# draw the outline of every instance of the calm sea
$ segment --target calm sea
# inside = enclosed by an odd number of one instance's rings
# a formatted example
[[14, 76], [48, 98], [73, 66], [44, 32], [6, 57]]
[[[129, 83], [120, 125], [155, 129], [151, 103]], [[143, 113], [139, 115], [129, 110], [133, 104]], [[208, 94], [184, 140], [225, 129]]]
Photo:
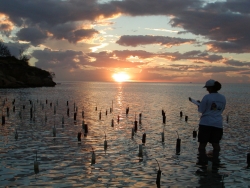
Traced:
[[[223, 84], [220, 92], [226, 96], [227, 105], [223, 115], [224, 119], [224, 134], [221, 143], [221, 165], [216, 169], [202, 173], [196, 172], [203, 170], [200, 166], [196, 165], [198, 144], [197, 139], [193, 139], [193, 131], [198, 129], [198, 124], [200, 115], [197, 111], [197, 106], [188, 101], [188, 97], [201, 100], [203, 96], [208, 93], [202, 84], [186, 83], [182, 84], [166, 83], [121, 83], [89, 82], [62, 82], [54, 88], [0, 89], [0, 104], [5, 121], [5, 125], [0, 125], [0, 187], [133, 187], [156, 187], [156, 179], [159, 166], [162, 172], [160, 182], [162, 187], [250, 187], [250, 171], [247, 167], [247, 155], [249, 151], [250, 109], [250, 84]], [[176, 155], [176, 143], [178, 136], [181, 141], [180, 154]], [[138, 130], [132, 138], [132, 131], [135, 119], [138, 123]], [[84, 136], [83, 121], [88, 127], [88, 133]], [[34, 160], [38, 162], [39, 172], [34, 171]], [[166, 123], [163, 122], [162, 109], [166, 115]], [[142, 145], [142, 135], [146, 134], [145, 144]], [[79, 132], [82, 133], [80, 143], [77, 137]], [[106, 138], [108, 148], [104, 149], [104, 142]], [[212, 146], [208, 144], [207, 151], [211, 150]], [[162, 142], [162, 134], [164, 130], [164, 142]], [[93, 150], [95, 155], [95, 162], [93, 162]], [[14, 138], [17, 132], [19, 138]], [[183, 117], [179, 117], [182, 110]], [[125, 109], [129, 109], [127, 115]]]

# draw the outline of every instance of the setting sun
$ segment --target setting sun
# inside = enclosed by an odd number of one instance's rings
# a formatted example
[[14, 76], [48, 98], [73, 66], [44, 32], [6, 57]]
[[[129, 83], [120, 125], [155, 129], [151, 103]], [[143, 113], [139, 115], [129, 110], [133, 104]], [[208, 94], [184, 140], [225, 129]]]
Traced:
[[115, 81], [118, 82], [124, 82], [129, 80], [130, 78], [130, 77], [127, 73], [121, 72], [113, 74], [113, 76], [112, 76]]

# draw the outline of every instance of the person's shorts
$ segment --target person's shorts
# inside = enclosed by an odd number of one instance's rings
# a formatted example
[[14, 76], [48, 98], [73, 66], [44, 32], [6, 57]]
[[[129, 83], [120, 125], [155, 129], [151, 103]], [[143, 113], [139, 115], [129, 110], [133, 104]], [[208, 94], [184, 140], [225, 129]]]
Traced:
[[205, 143], [209, 142], [210, 143], [220, 143], [218, 142], [222, 139], [223, 133], [223, 129], [221, 128], [213, 127], [211, 126], [199, 125], [198, 140], [198, 142]]

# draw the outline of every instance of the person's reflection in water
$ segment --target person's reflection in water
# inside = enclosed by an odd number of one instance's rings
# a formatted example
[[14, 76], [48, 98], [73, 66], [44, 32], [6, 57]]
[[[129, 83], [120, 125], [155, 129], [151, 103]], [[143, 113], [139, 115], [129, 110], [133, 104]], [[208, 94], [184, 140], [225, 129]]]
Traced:
[[211, 171], [208, 171], [207, 166], [201, 166], [196, 172], [196, 174], [200, 176], [199, 183], [198, 181], [199, 186], [197, 187], [203, 188], [207, 188], [205, 187], [212, 188], [225, 188], [224, 181], [225, 174], [220, 174], [218, 173], [219, 167], [219, 165], [213, 165]]

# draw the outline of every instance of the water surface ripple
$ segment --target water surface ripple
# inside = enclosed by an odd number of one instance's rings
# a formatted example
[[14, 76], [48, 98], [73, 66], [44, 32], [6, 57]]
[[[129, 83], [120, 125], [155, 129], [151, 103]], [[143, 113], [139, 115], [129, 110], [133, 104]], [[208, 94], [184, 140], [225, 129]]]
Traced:
[[[161, 187], [250, 187], [249, 169], [247, 167], [247, 154], [249, 150], [249, 119], [250, 105], [249, 101], [250, 87], [246, 84], [224, 84], [221, 93], [227, 97], [227, 106], [223, 115], [224, 119], [224, 133], [221, 145], [222, 151], [220, 156], [221, 164], [218, 169], [202, 174], [196, 172], [202, 168], [196, 164], [198, 141], [192, 138], [193, 129], [197, 130], [200, 115], [197, 111], [197, 107], [188, 101], [188, 96], [200, 100], [207, 93], [202, 84], [132, 83], [67, 82], [63, 82], [53, 88], [0, 89], [0, 103], [6, 123], [0, 126], [0, 187], [31, 187], [35, 186], [60, 187], [156, 187], [156, 179], [158, 167], [156, 160], [158, 161], [162, 172], [161, 181]], [[139, 113], [141, 113], [141, 125], [138, 121], [138, 130], [132, 139], [131, 135], [135, 120], [139, 121]], [[181, 140], [181, 150], [180, 155], [176, 155], [176, 147], [177, 131]], [[142, 142], [142, 136], [146, 132], [146, 143], [142, 147], [142, 157], [139, 156], [139, 146]], [[34, 161], [36, 157], [36, 151], [39, 164], [39, 173], [34, 173]], [[82, 120], [88, 125], [88, 134], [83, 136]], [[91, 164], [93, 149], [96, 156], [96, 164]], [[81, 142], [77, 142], [77, 132], [82, 132]], [[163, 123], [162, 110], [166, 112], [166, 124]], [[104, 151], [105, 133], [108, 146]], [[163, 144], [161, 135], [164, 129], [165, 141]], [[53, 127], [56, 127], [56, 137], [53, 136]], [[76, 121], [74, 121], [74, 113], [77, 109]], [[18, 134], [18, 139], [14, 139], [16, 130]], [[207, 151], [212, 149], [211, 145], [208, 145]], [[185, 121], [184, 116], [188, 116], [188, 122]], [[29, 115], [32, 107], [32, 119]], [[126, 108], [129, 108], [129, 112], [126, 116]], [[110, 126], [113, 118], [114, 126]], [[180, 118], [180, 111], [184, 113]], [[227, 115], [230, 121], [226, 122]], [[69, 107], [69, 115], [66, 114]], [[112, 114], [109, 108], [113, 108]], [[84, 110], [84, 118], [81, 117]], [[15, 112], [12, 110], [15, 105]], [[64, 117], [64, 124], [61, 122]]]

